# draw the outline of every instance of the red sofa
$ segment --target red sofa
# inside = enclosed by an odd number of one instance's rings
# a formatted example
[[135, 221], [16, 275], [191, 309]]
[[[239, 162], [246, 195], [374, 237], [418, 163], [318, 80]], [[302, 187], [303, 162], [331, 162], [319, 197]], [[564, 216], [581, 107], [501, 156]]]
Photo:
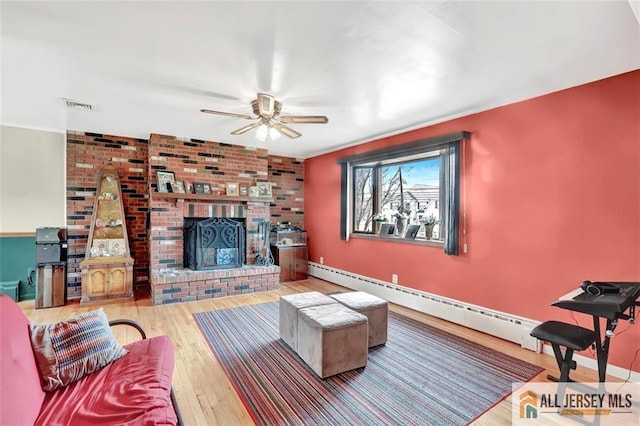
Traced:
[[42, 391], [38, 368], [31, 344], [28, 320], [19, 307], [10, 297], [0, 295], [0, 425], [110, 425], [183, 424], [171, 386], [174, 364], [174, 352], [172, 344], [167, 335], [147, 338], [138, 324], [128, 320], [109, 321], [110, 325], [125, 324], [132, 325], [141, 332], [142, 340], [124, 346], [128, 353], [105, 367], [65, 387], [49, 392]]

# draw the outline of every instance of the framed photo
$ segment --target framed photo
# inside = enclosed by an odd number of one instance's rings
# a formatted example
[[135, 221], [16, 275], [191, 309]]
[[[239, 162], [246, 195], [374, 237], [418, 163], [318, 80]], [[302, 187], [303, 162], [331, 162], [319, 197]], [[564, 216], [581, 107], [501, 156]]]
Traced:
[[379, 235], [393, 235], [395, 231], [395, 224], [387, 223], [383, 223], [380, 227]]
[[203, 188], [204, 194], [212, 194], [212, 192], [211, 185], [208, 183], [203, 183]]
[[165, 193], [169, 192], [169, 188], [168, 184], [175, 182], [175, 177], [173, 172], [170, 172], [158, 170], [157, 173], [157, 191]]
[[267, 182], [258, 182], [257, 185], [260, 198], [261, 197], [271, 197], [272, 195], [272, 184]]
[[[201, 182], [195, 182], [194, 185], [194, 189], [196, 194], [204, 194], [205, 192], [205, 185], [209, 185]], [[209, 194], [210, 192], [210, 185], [209, 187]]]
[[170, 182], [167, 184], [170, 190], [170, 192], [177, 193], [186, 193], [184, 183], [181, 181], [176, 181], [174, 182]]
[[405, 233], [404, 238], [409, 239], [415, 239], [420, 229], [420, 225], [416, 224], [412, 225], [408, 225], [407, 229]]
[[194, 193], [194, 187], [193, 182], [187, 181], [184, 182], [185, 193], [192, 194], [190, 193]]
[[239, 187], [237, 182], [227, 182], [226, 185], [226, 195], [233, 196], [238, 196], [239, 194]]
[[241, 196], [248, 196], [249, 194], [249, 190], [247, 186], [245, 185], [240, 185], [239, 190], [240, 197]]
[[251, 186], [249, 189], [249, 196], [252, 197], [259, 197], [259, 190], [258, 186]]

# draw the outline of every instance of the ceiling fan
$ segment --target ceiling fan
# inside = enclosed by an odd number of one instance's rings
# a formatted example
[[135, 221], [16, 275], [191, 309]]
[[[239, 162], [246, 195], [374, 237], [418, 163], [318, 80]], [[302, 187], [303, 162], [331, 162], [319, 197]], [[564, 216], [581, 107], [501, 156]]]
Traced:
[[321, 124], [329, 123], [327, 116], [280, 116], [282, 104], [270, 95], [262, 93], [258, 93], [257, 98], [250, 102], [255, 116], [255, 117], [247, 115], [228, 112], [205, 109], [201, 109], [200, 112], [250, 120], [257, 120], [230, 133], [234, 135], [239, 135], [257, 127], [256, 137], [262, 141], [266, 139], [268, 133], [274, 141], [282, 134], [291, 138], [296, 138], [302, 135], [286, 125], [289, 124], [306, 124], [310, 123]]

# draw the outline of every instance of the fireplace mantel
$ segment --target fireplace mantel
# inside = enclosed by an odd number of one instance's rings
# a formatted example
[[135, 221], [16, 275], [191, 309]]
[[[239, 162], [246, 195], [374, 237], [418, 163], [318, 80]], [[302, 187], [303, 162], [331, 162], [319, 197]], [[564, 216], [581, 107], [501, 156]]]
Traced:
[[164, 193], [160, 192], [153, 192], [151, 195], [151, 200], [157, 199], [168, 200], [184, 200], [207, 201], [242, 202], [240, 203], [253, 202], [270, 203], [275, 200], [271, 197], [256, 197], [238, 196], [224, 195], [202, 194]]

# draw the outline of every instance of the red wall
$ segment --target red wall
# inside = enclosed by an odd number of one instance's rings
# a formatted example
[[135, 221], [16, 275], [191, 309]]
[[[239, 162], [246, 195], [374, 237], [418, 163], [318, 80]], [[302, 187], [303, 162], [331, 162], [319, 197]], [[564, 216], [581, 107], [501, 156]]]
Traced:
[[[310, 260], [317, 263], [322, 255], [325, 265], [390, 282], [392, 273], [398, 274], [401, 285], [541, 321], [555, 319], [573, 322], [569, 312], [549, 305], [559, 297], [576, 288], [582, 280], [640, 281], [640, 74], [640, 70], [473, 115], [309, 159], [305, 163], [305, 192], [314, 196], [305, 198], [305, 226], [309, 232]], [[465, 186], [463, 208], [468, 253], [458, 257], [444, 255], [443, 249], [354, 238], [347, 242], [339, 240], [340, 196], [340, 169], [336, 158], [386, 146], [444, 134], [462, 130], [470, 131], [473, 138], [465, 145], [463, 180]], [[610, 363], [629, 369], [635, 352], [640, 346], [640, 327], [636, 326], [612, 341]], [[582, 325], [592, 327], [590, 316], [574, 314]], [[629, 323], [621, 322], [618, 333], [626, 328]], [[640, 372], [638, 359], [632, 369]]]

